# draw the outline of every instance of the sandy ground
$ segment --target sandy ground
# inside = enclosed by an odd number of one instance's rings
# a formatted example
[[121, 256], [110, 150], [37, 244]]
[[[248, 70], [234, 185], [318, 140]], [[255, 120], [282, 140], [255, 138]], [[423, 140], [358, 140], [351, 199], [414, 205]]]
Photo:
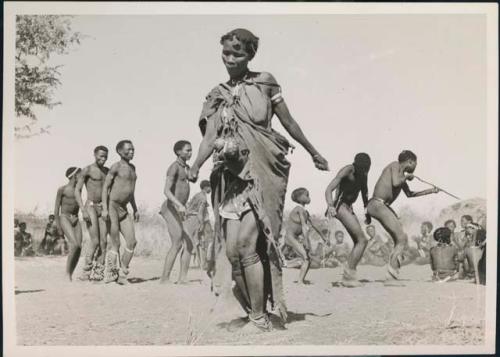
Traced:
[[290, 320], [285, 329], [278, 327], [271, 333], [259, 333], [244, 322], [242, 312], [232, 296], [224, 294], [217, 298], [210, 292], [210, 282], [203, 271], [193, 269], [189, 271], [190, 284], [186, 286], [158, 284], [163, 261], [136, 257], [131, 262], [130, 284], [124, 286], [77, 282], [69, 283], [64, 278], [64, 258], [58, 257], [16, 258], [15, 272], [17, 285], [15, 291], [18, 345], [158, 345], [179, 344], [214, 345], [285, 344], [370, 345], [403, 344], [484, 344], [484, 287], [462, 282], [439, 284], [430, 282], [430, 267], [412, 265], [402, 268], [402, 279], [408, 279], [405, 287], [384, 287], [380, 280], [385, 276], [383, 267], [359, 266], [359, 276], [365, 279], [365, 287], [353, 289], [338, 287], [340, 269], [311, 270], [309, 277], [311, 285], [300, 286], [295, 283], [298, 270], [285, 270], [284, 276]]

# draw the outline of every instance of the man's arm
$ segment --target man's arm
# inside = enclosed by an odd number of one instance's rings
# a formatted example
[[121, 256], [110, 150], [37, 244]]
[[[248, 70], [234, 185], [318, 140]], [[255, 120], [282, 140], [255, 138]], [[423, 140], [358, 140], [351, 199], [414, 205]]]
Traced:
[[415, 192], [411, 191], [407, 183], [405, 181], [402, 185], [402, 189], [406, 196], [410, 198], [422, 196], [440, 192], [439, 191], [439, 189], [435, 187], [431, 189], [423, 190], [424, 191]]
[[90, 220], [88, 213], [85, 209], [83, 202], [82, 197], [81, 197], [84, 184], [87, 178], [89, 172], [89, 168], [85, 167], [82, 171], [82, 173], [79, 177], [77, 183], [75, 187], [75, 198], [82, 213], [83, 218], [87, 221]]
[[172, 202], [180, 213], [185, 212], [185, 208], [183, 204], [178, 200], [172, 192], [171, 190], [174, 184], [178, 177], [178, 166], [174, 164], [172, 165], [171, 165], [167, 171], [165, 185], [164, 190], [164, 194], [168, 200]]
[[391, 164], [391, 174], [392, 186], [394, 187], [398, 187], [405, 183], [408, 177], [403, 174], [399, 171], [399, 165], [395, 165], [395, 163]]
[[62, 198], [62, 193], [63, 189], [62, 187], [58, 189], [56, 196], [54, 210], [55, 221], [58, 227], [60, 227], [60, 216], [59, 218], [60, 209]]
[[107, 218], [108, 210], [108, 205], [109, 191], [111, 187], [113, 181], [118, 172], [118, 163], [112, 165], [107, 174], [104, 181], [102, 193], [102, 199], [103, 211], [102, 216], [105, 220]]

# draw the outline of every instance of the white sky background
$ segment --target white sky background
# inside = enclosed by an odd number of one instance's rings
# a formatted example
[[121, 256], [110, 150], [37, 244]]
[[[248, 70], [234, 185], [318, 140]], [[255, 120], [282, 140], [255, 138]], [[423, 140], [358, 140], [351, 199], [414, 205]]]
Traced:
[[[293, 188], [304, 186], [310, 189], [312, 200], [310, 212], [321, 213], [325, 210], [324, 190], [337, 171], [352, 160], [356, 152], [367, 151], [373, 159], [369, 179], [370, 194], [384, 166], [396, 159], [401, 149], [411, 149], [420, 157], [416, 174], [464, 198], [486, 197], [486, 17], [482, 15], [307, 15], [255, 16], [159, 15], [155, 16], [80, 16], [73, 19], [74, 29], [90, 36], [71, 54], [53, 59], [62, 65], [62, 85], [55, 95], [63, 104], [50, 111], [40, 109], [41, 124], [52, 125], [51, 134], [16, 141], [15, 206], [17, 210], [47, 212], [52, 209], [57, 188], [66, 182], [64, 172], [68, 166], [85, 166], [93, 161], [93, 147], [104, 143], [111, 151], [109, 166], [119, 158], [113, 149], [120, 139], [130, 138], [136, 146], [135, 164], [138, 171], [136, 197], [139, 203], [155, 211], [163, 201], [163, 185], [167, 167], [175, 158], [171, 148], [178, 139], [190, 139], [196, 153], [201, 137], [197, 123], [204, 97], [216, 84], [228, 79], [220, 57], [219, 36], [236, 27], [248, 28], [260, 38], [260, 48], [250, 66], [251, 70], [271, 72], [282, 86], [286, 102], [308, 138], [330, 163], [331, 172], [317, 172], [305, 150], [299, 147], [288, 157], [292, 164], [286, 208], [294, 207], [288, 196]], [[442, 194], [409, 200], [403, 196], [395, 204], [395, 209], [409, 203], [418, 210], [429, 214], [456, 201]], [[201, 172], [201, 178], [207, 178], [211, 165], [209, 160]], [[416, 189], [428, 187], [411, 181], [410, 186]], [[274, 128], [285, 133], [275, 117]], [[362, 208], [360, 199], [355, 207], [359, 212]], [[199, 190], [197, 184], [192, 187], [192, 193]]]

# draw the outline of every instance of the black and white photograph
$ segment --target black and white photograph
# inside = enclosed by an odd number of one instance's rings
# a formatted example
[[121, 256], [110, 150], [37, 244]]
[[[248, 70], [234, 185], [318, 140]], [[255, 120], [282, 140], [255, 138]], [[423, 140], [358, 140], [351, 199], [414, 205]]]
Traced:
[[4, 356], [216, 356], [495, 353], [498, 180], [498, 5], [465, 3], [224, 3], [14, 2], [4, 4], [4, 26], [2, 216]]

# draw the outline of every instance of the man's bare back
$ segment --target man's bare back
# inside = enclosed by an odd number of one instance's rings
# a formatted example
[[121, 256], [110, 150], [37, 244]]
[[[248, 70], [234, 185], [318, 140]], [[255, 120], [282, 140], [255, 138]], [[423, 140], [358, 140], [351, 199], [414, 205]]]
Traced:
[[[406, 185], [404, 172], [401, 170], [401, 166], [396, 160], [385, 167], [382, 173], [375, 186], [374, 191], [374, 197], [382, 199], [385, 203], [389, 205], [393, 203], [397, 198], [401, 192], [404, 185]], [[398, 178], [395, 181], [394, 178]]]

